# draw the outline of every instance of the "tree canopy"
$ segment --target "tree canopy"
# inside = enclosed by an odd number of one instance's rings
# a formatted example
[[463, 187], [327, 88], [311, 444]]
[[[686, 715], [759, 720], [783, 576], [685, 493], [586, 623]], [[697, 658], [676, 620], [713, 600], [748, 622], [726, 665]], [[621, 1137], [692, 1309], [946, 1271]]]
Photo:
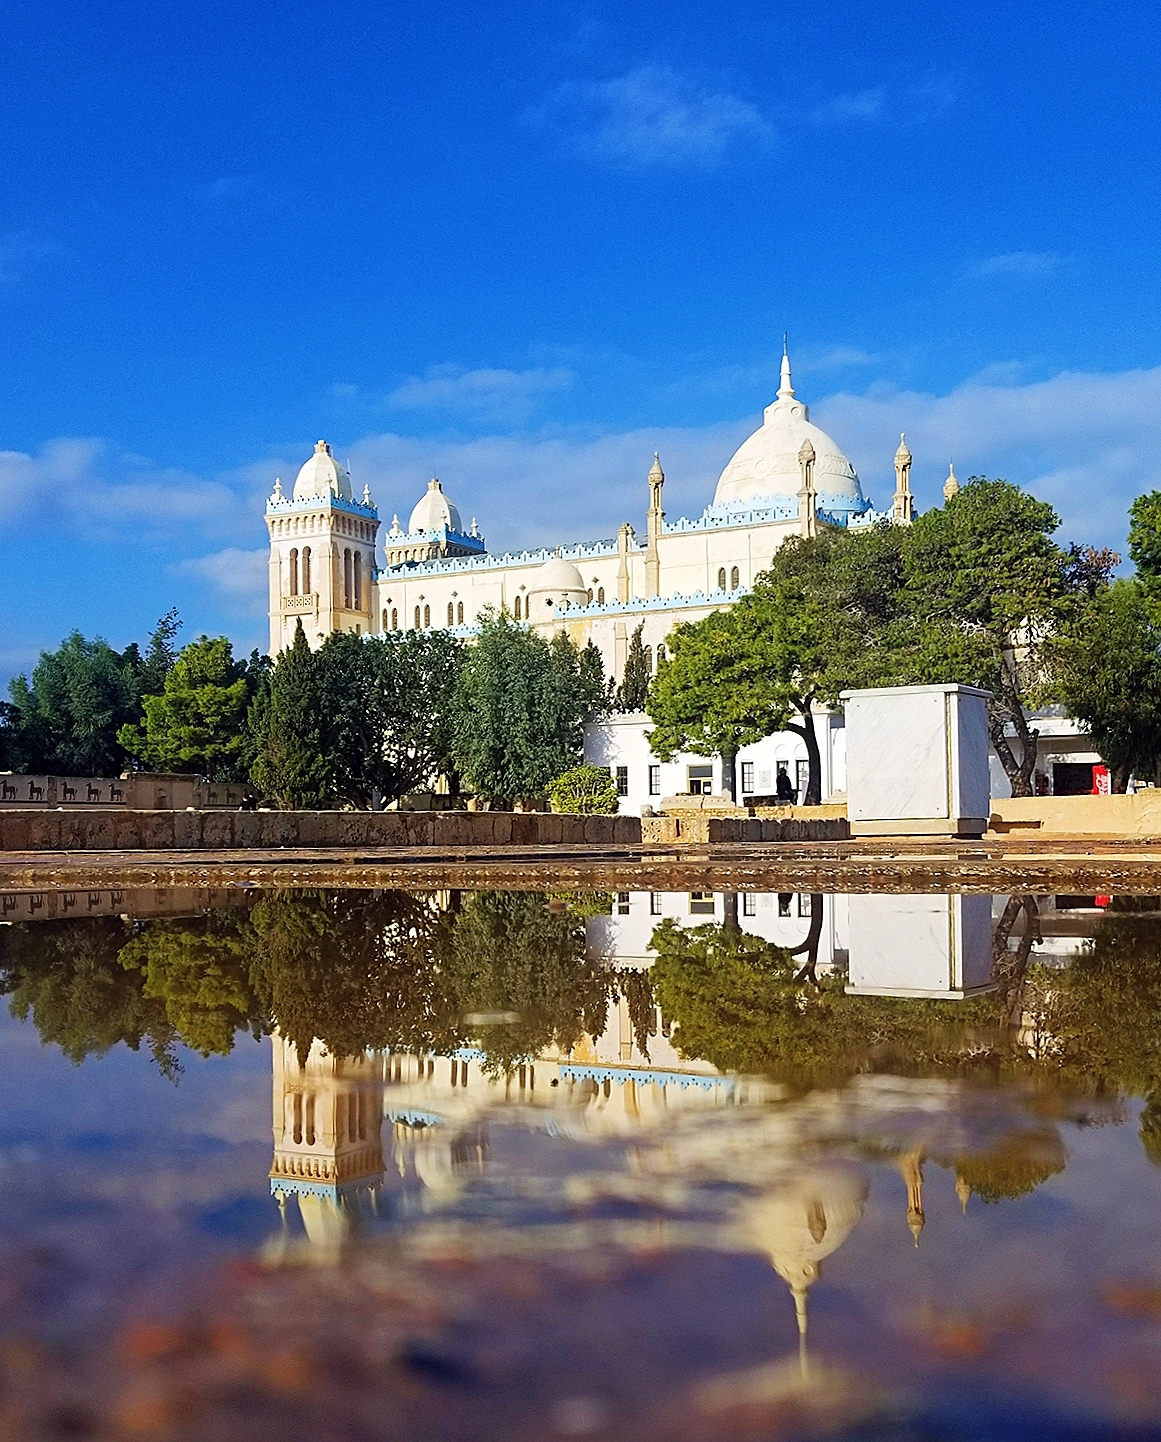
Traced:
[[477, 640], [466, 651], [453, 704], [453, 757], [468, 787], [494, 804], [543, 797], [552, 781], [581, 761], [584, 724], [607, 711], [608, 697], [596, 647], [580, 652], [562, 631], [549, 642], [502, 613], [484, 616]]

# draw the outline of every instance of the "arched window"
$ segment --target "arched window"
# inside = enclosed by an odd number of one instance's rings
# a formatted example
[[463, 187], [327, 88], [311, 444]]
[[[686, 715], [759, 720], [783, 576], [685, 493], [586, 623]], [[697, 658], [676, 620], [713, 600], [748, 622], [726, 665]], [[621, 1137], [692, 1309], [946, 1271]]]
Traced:
[[653, 665], [653, 648], [650, 646], [643, 647], [647, 669], [652, 673]]
[[423, 623], [425, 628], [430, 628], [431, 623], [430, 616], [430, 606], [425, 604], [423, 614]]
[[598, 604], [603, 605], [605, 604], [605, 591], [604, 587], [599, 587], [597, 593], [597, 600]]
[[663, 644], [658, 644], [656, 651], [656, 656], [658, 667], [666, 658], [666, 651]]
[[311, 547], [304, 547], [301, 556], [301, 568], [302, 590], [303, 594], [309, 594], [312, 588], [311, 583]]
[[414, 628], [418, 630], [421, 625], [421, 608], [417, 605], [414, 610]]
[[462, 601], [457, 603], [457, 624], [462, 625], [464, 621], [464, 607]]
[[353, 600], [354, 610], [363, 610], [362, 595], [362, 582], [361, 578], [362, 562], [361, 552], [356, 550], [353, 555]]
[[449, 600], [447, 607], [447, 625], [450, 626], [454, 625], [454, 603]]
[[518, 594], [514, 599], [513, 610], [514, 619], [518, 620], [522, 619], [522, 602], [521, 598]]
[[589, 604], [593, 603], [594, 597], [594, 593], [591, 587], [587, 591], [587, 599]]
[[299, 555], [296, 547], [289, 552], [289, 594], [293, 596], [298, 595], [299, 569]]
[[731, 590], [735, 590], [739, 588], [739, 570], [736, 566], [731, 569], [730, 586]]
[[344, 549], [344, 605], [347, 609], [351, 609], [352, 597], [352, 584], [353, 580], [352, 569], [352, 559], [350, 549]]
[[382, 612], [382, 631], [386, 633], [389, 629], [389, 612], [385, 607]]
[[717, 585], [717, 589], [721, 591], [725, 591], [727, 578], [725, 568], [720, 568], [718, 572]]
[[391, 627], [392, 631], [397, 631], [399, 628], [398, 615], [398, 608], [392, 608], [391, 617]]

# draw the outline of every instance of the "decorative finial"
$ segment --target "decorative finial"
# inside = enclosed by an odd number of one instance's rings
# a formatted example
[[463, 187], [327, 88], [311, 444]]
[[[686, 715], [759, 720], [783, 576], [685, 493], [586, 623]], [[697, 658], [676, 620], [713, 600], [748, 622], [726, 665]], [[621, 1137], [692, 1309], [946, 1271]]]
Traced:
[[963, 1213], [966, 1215], [968, 1203], [972, 1194], [972, 1188], [969, 1182], [961, 1175], [957, 1175], [955, 1187], [957, 1197], [960, 1201]]
[[784, 330], [783, 343], [784, 348], [783, 351], [784, 357], [788, 357], [788, 331]]
[[395, 535], [401, 534], [401, 529], [398, 514], [394, 514], [390, 534]]
[[272, 499], [276, 501], [284, 499], [280, 478], [276, 476], [272, 495]]
[[896, 453], [896, 458], [901, 459], [905, 458], [910, 459], [911, 455], [905, 439], [905, 433], [901, 431], [900, 440], [900, 444]]
[[363, 491], [362, 502], [365, 506], [371, 506], [371, 497], [369, 489], [369, 484], [365, 484]]
[[470, 534], [473, 538], [478, 538], [479, 534], [478, 529], [477, 520], [474, 516], [471, 521]]
[[781, 361], [780, 378], [780, 385], [777, 393], [778, 399], [793, 399], [795, 394], [791, 379], [791, 372], [788, 349], [785, 349], [786, 342], [784, 337], [784, 353]]
[[324, 439], [319, 439], [315, 444], [315, 452], [330, 455], [330, 448], [328, 443]]
[[955, 474], [953, 463], [949, 462], [949, 474], [944, 484], [943, 491], [945, 501], [950, 501], [959, 493], [960, 487], [958, 479]]

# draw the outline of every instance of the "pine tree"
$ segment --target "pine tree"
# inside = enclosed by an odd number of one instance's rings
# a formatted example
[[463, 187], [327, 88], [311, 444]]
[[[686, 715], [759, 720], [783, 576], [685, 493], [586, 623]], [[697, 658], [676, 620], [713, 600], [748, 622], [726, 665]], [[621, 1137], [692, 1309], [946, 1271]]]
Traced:
[[286, 809], [325, 809], [332, 801], [332, 789], [322, 748], [321, 725], [323, 699], [317, 657], [311, 651], [299, 619], [292, 646], [280, 655], [271, 675], [269, 697], [255, 711], [262, 732], [257, 739], [257, 755], [250, 773], [255, 784]]
[[643, 621], [635, 630], [630, 641], [623, 678], [616, 692], [616, 710], [620, 712], [640, 712], [645, 709], [646, 699], [652, 678], [651, 666], [642, 641]]

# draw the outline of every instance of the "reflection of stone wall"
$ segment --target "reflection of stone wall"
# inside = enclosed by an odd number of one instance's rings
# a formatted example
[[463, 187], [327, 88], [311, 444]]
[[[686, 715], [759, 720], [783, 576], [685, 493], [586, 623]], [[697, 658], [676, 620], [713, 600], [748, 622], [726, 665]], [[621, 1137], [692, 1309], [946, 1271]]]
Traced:
[[75, 919], [79, 917], [126, 916], [136, 919], [159, 917], [192, 917], [214, 908], [248, 906], [254, 900], [254, 894], [233, 888], [130, 888], [53, 890], [13, 890], [0, 892], [0, 922], [21, 922]]
[[0, 813], [0, 851], [276, 848], [280, 847], [427, 846], [442, 848], [515, 845], [631, 845], [641, 841], [641, 823], [637, 817], [563, 816], [542, 813], [460, 812], [327, 812], [153, 811], [35, 812], [14, 810]]

